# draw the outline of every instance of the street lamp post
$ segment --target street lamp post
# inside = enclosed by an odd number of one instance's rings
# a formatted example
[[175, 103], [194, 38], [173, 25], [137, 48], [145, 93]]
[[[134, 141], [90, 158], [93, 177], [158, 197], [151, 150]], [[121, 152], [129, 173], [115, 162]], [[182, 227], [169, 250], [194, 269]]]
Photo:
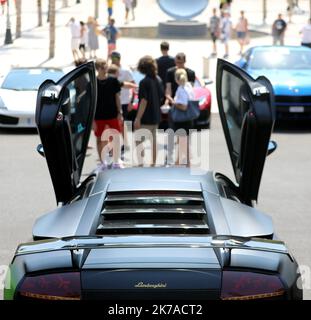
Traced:
[[7, 0], [7, 13], [6, 30], [5, 39], [4, 43], [5, 45], [10, 44], [12, 44], [13, 43], [11, 29], [10, 15], [9, 4], [9, 0]]

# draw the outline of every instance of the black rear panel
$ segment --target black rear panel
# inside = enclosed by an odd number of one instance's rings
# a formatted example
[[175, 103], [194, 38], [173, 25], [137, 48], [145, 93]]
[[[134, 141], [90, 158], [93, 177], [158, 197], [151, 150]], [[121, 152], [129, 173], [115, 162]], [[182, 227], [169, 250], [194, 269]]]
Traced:
[[113, 270], [90, 270], [82, 272], [82, 282], [83, 294], [82, 299], [90, 300], [103, 299], [108, 300], [116, 299], [120, 300], [124, 299], [129, 300], [134, 299], [138, 300], [165, 299], [181, 299], [185, 300], [193, 299], [210, 300], [219, 299], [220, 295], [221, 274], [221, 270], [201, 269], [144, 269], [117, 269]]

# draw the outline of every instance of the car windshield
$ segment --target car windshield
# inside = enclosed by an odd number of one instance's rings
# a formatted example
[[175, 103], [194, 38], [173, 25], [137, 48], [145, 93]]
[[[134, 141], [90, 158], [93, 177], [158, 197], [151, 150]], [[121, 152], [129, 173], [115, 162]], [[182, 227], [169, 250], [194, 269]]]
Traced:
[[255, 51], [250, 58], [249, 65], [250, 69], [268, 69], [291, 70], [302, 70], [311, 69], [311, 50], [291, 50], [288, 48], [275, 48], [277, 49], [261, 50]]
[[64, 73], [60, 70], [52, 69], [41, 69], [14, 69], [10, 71], [4, 80], [1, 87], [3, 89], [15, 90], [19, 91], [34, 90], [38, 90], [41, 83], [48, 79], [55, 81], [58, 81], [62, 77]]

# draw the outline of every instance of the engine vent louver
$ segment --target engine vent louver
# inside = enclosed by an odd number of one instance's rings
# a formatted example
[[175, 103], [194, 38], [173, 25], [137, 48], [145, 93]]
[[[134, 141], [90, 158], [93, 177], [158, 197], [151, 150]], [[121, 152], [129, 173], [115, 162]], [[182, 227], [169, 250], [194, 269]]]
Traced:
[[207, 217], [203, 197], [201, 192], [182, 192], [162, 191], [149, 192], [108, 192], [105, 199], [101, 216], [101, 222], [97, 229], [97, 234], [193, 234], [205, 234], [209, 233], [209, 228], [207, 222]]

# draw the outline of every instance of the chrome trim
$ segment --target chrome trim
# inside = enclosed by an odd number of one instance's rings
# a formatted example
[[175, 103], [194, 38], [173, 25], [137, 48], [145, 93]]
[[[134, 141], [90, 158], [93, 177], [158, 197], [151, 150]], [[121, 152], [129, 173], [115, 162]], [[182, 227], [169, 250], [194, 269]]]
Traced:
[[100, 224], [97, 230], [105, 230], [116, 229], [120, 230], [125, 229], [180, 229], [208, 229], [208, 225], [205, 222], [196, 220], [183, 220], [169, 219], [165, 220], [165, 224], [163, 224], [163, 220], [159, 220], [153, 219], [151, 224], [149, 220], [127, 220], [115, 221], [111, 222], [109, 221], [105, 221], [104, 224]]
[[192, 247], [203, 248], [216, 248], [233, 250], [234, 249], [241, 249], [275, 253], [288, 255], [293, 262], [293, 258], [286, 247], [284, 242], [280, 241], [252, 238], [247, 238], [227, 236], [151, 236], [136, 236], [121, 236], [73, 237], [50, 240], [45, 240], [29, 243], [21, 244], [14, 255], [19, 256], [29, 254], [67, 250], [97, 249], [118, 248], [157, 248], [161, 247], [166, 248], [188, 248]]
[[170, 202], [175, 203], [179, 201], [194, 201], [203, 202], [204, 200], [202, 196], [201, 195], [195, 196], [194, 195], [188, 196], [181, 195], [171, 196], [164, 196], [166, 195], [160, 196], [159, 195], [153, 196], [138, 196], [132, 195], [134, 196], [125, 195], [127, 196], [117, 195], [112, 195], [110, 194], [106, 196], [105, 202], [126, 201], [141, 201], [152, 200], [156, 202], [158, 200], [160, 201], [166, 199], [165, 203], [169, 203]]
[[132, 214], [137, 213], [141, 214], [148, 213], [159, 213], [159, 214], [163, 213], [167, 213], [188, 214], [206, 214], [206, 212], [203, 208], [201, 209], [176, 208], [170, 208], [172, 207], [164, 208], [153, 208], [147, 207], [149, 208], [117, 208], [109, 209], [111, 208], [106, 208], [100, 213], [103, 215], [107, 215], [128, 214]]

